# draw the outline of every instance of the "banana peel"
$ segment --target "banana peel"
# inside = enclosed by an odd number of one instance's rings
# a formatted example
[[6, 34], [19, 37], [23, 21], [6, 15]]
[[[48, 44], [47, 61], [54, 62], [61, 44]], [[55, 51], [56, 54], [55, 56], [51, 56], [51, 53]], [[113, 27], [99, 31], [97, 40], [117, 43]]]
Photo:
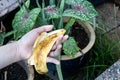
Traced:
[[54, 44], [58, 39], [60, 35], [62, 35], [67, 31], [64, 29], [58, 29], [60, 30], [56, 30], [48, 33], [46, 32], [41, 33], [36, 40], [33, 46], [33, 48], [32, 53], [33, 53], [29, 59], [28, 60], [28, 64], [30, 65], [34, 65], [36, 70], [39, 74], [44, 74], [48, 72], [48, 70], [46, 62], [47, 56], [52, 48]]

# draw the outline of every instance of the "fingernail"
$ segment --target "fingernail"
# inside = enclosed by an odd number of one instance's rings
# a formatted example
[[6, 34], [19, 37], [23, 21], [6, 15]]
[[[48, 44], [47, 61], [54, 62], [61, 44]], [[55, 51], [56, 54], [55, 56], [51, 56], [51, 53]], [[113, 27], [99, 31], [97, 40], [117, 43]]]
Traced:
[[60, 45], [59, 43], [58, 48], [61, 49], [62, 47], [61, 43]]

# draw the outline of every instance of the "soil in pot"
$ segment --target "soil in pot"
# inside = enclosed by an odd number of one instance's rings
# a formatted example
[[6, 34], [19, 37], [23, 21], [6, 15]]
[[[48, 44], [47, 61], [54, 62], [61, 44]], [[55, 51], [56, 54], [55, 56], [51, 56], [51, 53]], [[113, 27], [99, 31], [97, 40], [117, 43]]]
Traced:
[[[85, 54], [84, 56], [76, 58], [77, 59], [67, 60], [62, 60], [61, 62], [61, 66], [64, 79], [74, 75], [78, 73], [80, 72], [78, 72], [80, 68], [81, 67], [82, 67], [87, 59], [86, 60], [87, 56], [86, 58], [87, 55]], [[71, 31], [69, 35], [74, 37], [74, 38], [76, 41], [78, 45], [81, 49], [85, 48], [89, 42], [89, 38], [83, 27], [82, 27], [77, 23], [75, 23], [73, 27], [72, 26]], [[54, 64], [48, 63], [49, 71], [48, 75], [50, 75], [50, 77], [53, 76], [52, 78], [55, 80], [57, 80], [57, 75], [56, 68]], [[63, 55], [64, 55], [63, 51], [62, 54]]]
[[12, 64], [0, 70], [0, 80], [27, 80], [27, 75], [25, 71], [19, 64], [15, 63], [13, 64]]
[[75, 41], [76, 39], [77, 44], [81, 49], [85, 48], [88, 44], [89, 43], [89, 39], [88, 36], [83, 27], [82, 27], [76, 22], [71, 29], [71, 31], [69, 35], [73, 37], [74, 37]]

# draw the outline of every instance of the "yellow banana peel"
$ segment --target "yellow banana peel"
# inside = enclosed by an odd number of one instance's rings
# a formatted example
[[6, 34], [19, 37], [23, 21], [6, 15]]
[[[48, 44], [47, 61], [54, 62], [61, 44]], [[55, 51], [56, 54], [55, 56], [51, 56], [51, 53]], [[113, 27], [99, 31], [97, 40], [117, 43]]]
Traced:
[[49, 53], [55, 42], [56, 42], [60, 35], [62, 35], [67, 31], [64, 29], [58, 29], [60, 30], [56, 30], [48, 33], [46, 32], [41, 33], [37, 39], [36, 40], [33, 47], [33, 52], [32, 50], [33, 53], [29, 59], [28, 60], [28, 64], [36, 66], [35, 67], [36, 71], [40, 74], [44, 74], [48, 72], [48, 69], [46, 63], [47, 56]]

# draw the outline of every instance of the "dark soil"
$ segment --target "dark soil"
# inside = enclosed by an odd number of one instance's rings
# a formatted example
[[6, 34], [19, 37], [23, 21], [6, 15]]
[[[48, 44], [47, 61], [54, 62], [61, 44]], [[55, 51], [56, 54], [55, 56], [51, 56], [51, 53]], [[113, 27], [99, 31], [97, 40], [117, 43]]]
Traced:
[[80, 26], [82, 25], [80, 25], [76, 22], [73, 26], [71, 30], [70, 36], [74, 37], [74, 38], [76, 41], [78, 45], [81, 49], [85, 48], [89, 42], [89, 38], [83, 27]]
[[34, 80], [52, 80], [54, 79], [50, 79], [50, 77], [44, 74], [43, 75], [39, 74], [35, 71], [35, 73]]
[[25, 71], [24, 70], [19, 64], [15, 63], [13, 64], [12, 64], [0, 70], [0, 80], [5, 80], [5, 73], [5, 71], [7, 75], [6, 76], [7, 79], [6, 80], [27, 80], [27, 76]]

